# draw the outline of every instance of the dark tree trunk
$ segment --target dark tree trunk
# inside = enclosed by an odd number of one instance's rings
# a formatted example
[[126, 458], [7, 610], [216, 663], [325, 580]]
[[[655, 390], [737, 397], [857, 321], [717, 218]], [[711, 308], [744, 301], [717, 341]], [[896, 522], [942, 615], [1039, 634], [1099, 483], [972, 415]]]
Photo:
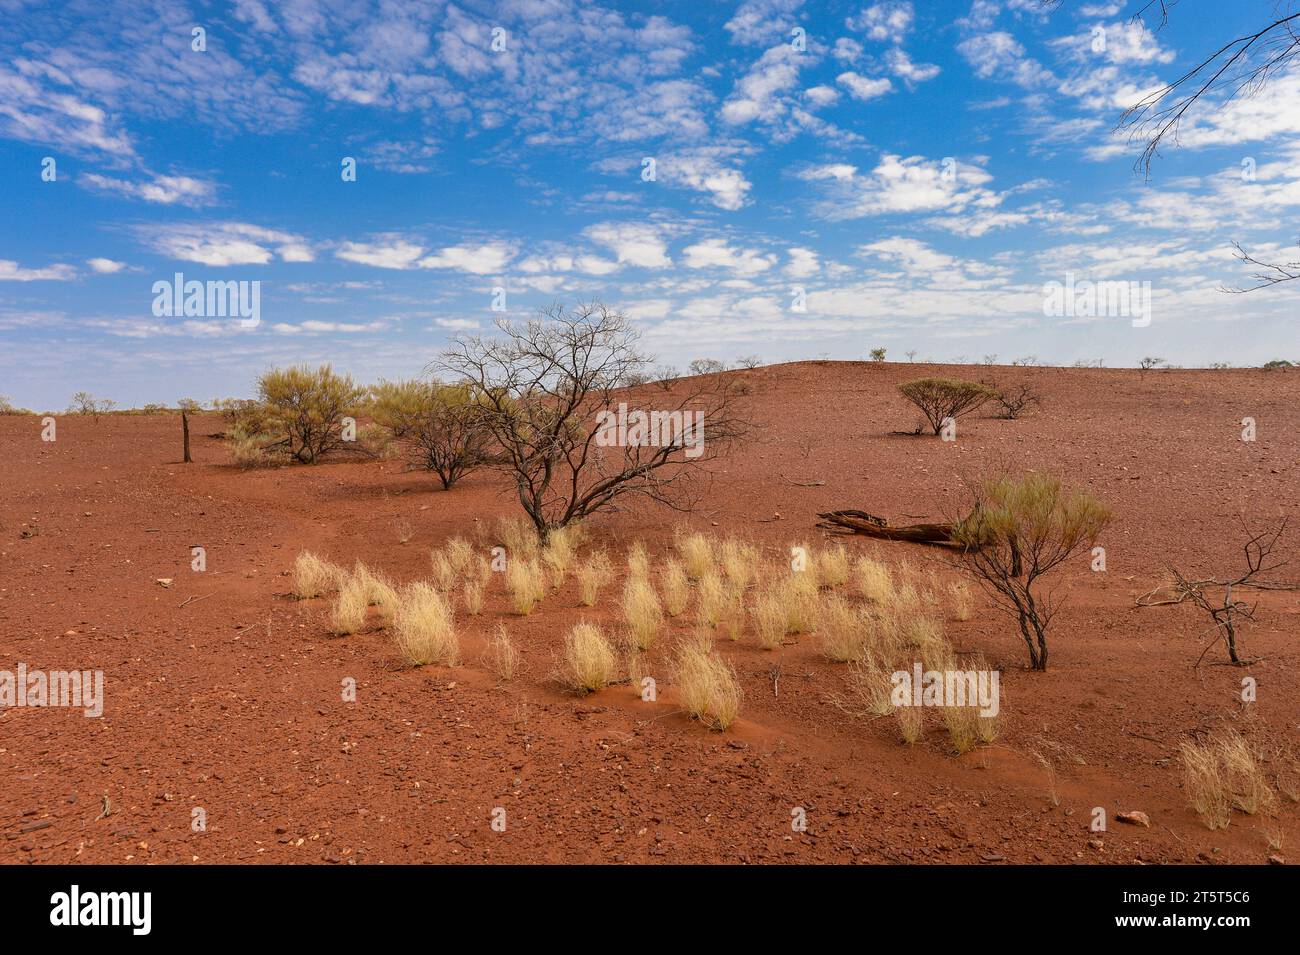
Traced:
[[182, 410], [183, 442], [183, 463], [192, 463], [192, 459], [190, 449], [190, 437], [187, 413]]

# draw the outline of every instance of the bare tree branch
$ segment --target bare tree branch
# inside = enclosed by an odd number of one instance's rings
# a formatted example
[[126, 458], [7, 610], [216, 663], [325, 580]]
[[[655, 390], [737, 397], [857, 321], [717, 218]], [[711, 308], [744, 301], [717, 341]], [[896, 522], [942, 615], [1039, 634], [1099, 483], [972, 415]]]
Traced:
[[[628, 411], [627, 382], [642, 380], [649, 361], [636, 349], [638, 334], [621, 314], [595, 302], [567, 310], [557, 304], [544, 311], [541, 318], [522, 323], [497, 322], [501, 338], [457, 337], [437, 364], [439, 368], [471, 384], [480, 395], [484, 423], [500, 449], [496, 465], [513, 478], [520, 503], [541, 536], [614, 505], [622, 496], [639, 495], [681, 509], [694, 503], [692, 482], [701, 469], [747, 429], [734, 412], [734, 393], [727, 379], [714, 375], [681, 380], [658, 392], [655, 409]], [[611, 432], [610, 421], [623, 422]]]

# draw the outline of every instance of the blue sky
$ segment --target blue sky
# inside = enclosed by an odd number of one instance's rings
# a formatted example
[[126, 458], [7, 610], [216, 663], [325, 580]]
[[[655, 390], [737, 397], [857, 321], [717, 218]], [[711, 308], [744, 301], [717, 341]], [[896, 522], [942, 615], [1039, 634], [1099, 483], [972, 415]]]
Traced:
[[[1300, 72], [1280, 73], [1259, 95], [1198, 110], [1145, 178], [1133, 169], [1140, 147], [1111, 132], [1124, 108], [1228, 39], [1260, 28], [1275, 0], [1182, 0], [1159, 32], [1130, 20], [1141, 2], [1074, 2], [1046, 8], [1036, 0], [828, 3], [769, 0], [597, 4], [560, 0], [478, 3], [330, 0], [133, 3], [0, 1], [0, 392], [24, 407], [61, 409], [78, 389], [130, 403], [249, 394], [257, 373], [276, 364], [329, 361], [365, 380], [417, 375], [456, 331], [491, 330], [493, 289], [505, 288], [506, 317], [525, 317], [543, 305], [599, 298], [626, 311], [643, 331], [645, 349], [679, 368], [695, 357], [858, 358], [880, 345], [895, 359], [979, 360], [986, 356], [1131, 365], [1146, 354], [1188, 365], [1298, 358], [1295, 290], [1286, 286], [1236, 297], [1217, 290], [1249, 281], [1229, 243], [1293, 259], [1300, 191]], [[179, 271], [189, 280], [261, 282], [261, 323], [250, 329], [227, 317], [156, 317], [152, 286]], [[1152, 320], [1044, 317], [1044, 284], [1078, 279], [1152, 282]], [[356, 181], [342, 179], [344, 157], [356, 159]]]

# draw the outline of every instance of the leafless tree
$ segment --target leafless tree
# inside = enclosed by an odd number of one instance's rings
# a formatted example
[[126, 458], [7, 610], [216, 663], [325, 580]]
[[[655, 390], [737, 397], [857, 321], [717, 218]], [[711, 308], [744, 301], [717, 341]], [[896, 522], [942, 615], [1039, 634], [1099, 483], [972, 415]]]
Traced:
[[721, 373], [726, 370], [726, 364], [718, 360], [709, 358], [693, 359], [688, 365], [688, 370], [691, 375], [705, 375]]
[[[544, 541], [553, 530], [615, 506], [621, 498], [637, 494], [682, 510], [695, 501], [692, 486], [706, 465], [746, 430], [724, 379], [709, 377], [682, 382], [663, 394], [660, 408], [629, 412], [622, 383], [649, 364], [637, 347], [638, 335], [622, 314], [595, 302], [567, 310], [558, 304], [545, 310], [540, 318], [523, 323], [497, 322], [502, 337], [458, 336], [435, 365], [456, 380], [468, 382], [481, 396], [485, 424], [500, 450], [496, 466], [512, 477], [520, 503]], [[625, 431], [611, 422], [627, 423]]]
[[1040, 397], [1032, 385], [1026, 382], [1022, 382], [1017, 384], [995, 388], [994, 401], [999, 408], [998, 417], [1008, 420], [1016, 420], [1033, 406], [1041, 404]]
[[1248, 252], [1237, 242], [1233, 242], [1234, 254], [1239, 260], [1261, 270], [1251, 274], [1256, 284], [1245, 288], [1237, 287], [1220, 287], [1221, 291], [1238, 294], [1272, 286], [1300, 278], [1300, 261], [1280, 263], [1268, 263], [1260, 260]]
[[1178, 604], [1186, 600], [1211, 617], [1215, 638], [1205, 647], [1196, 663], [1198, 667], [1212, 646], [1223, 640], [1232, 665], [1242, 665], [1237, 646], [1238, 629], [1242, 623], [1252, 621], [1258, 605], [1243, 600], [1233, 592], [1242, 589], [1294, 589], [1294, 585], [1261, 580], [1263, 576], [1286, 565], [1289, 561], [1273, 558], [1272, 554], [1287, 525], [1286, 518], [1271, 530], [1252, 532], [1243, 519], [1241, 524], [1248, 538], [1243, 547], [1246, 570], [1235, 578], [1224, 580], [1215, 578], [1193, 579], [1172, 565], [1167, 565], [1173, 584], [1157, 590], [1172, 591], [1171, 595], [1163, 599], [1150, 599], [1159, 591], [1153, 591], [1139, 598], [1138, 606], [1156, 606], [1164, 604]]
[[[1224, 42], [1171, 82], [1149, 92], [1123, 113], [1116, 128], [1128, 131], [1132, 138], [1146, 141], [1136, 166], [1149, 176], [1153, 162], [1166, 139], [1177, 144], [1181, 123], [1199, 107], [1220, 108], [1224, 102], [1258, 93], [1277, 74], [1286, 70], [1300, 52], [1300, 11], [1295, 10], [1295, 0], [1276, 0], [1271, 10], [1252, 31]], [[1233, 293], [1253, 291], [1300, 278], [1300, 262], [1271, 263], [1261, 261], [1234, 243], [1239, 260], [1262, 269], [1253, 275], [1256, 285], [1221, 289]], [[1165, 26], [1177, 0], [1145, 0], [1132, 19], [1153, 22], [1156, 31]], [[1045, 0], [1044, 6], [1059, 6], [1062, 0]]]
[[111, 399], [97, 399], [91, 394], [85, 391], [74, 394], [68, 412], [91, 416], [96, 423], [102, 414], [111, 412], [116, 406], [116, 402]]
[[444, 490], [448, 490], [466, 474], [492, 461], [492, 436], [486, 425], [484, 409], [475, 388], [434, 384], [429, 399], [410, 422], [404, 440], [408, 446], [412, 465], [437, 474]]
[[[1176, 143], [1181, 124], [1193, 107], [1206, 97], [1225, 91], [1229, 99], [1258, 92], [1275, 74], [1283, 70], [1300, 51], [1300, 39], [1295, 30], [1300, 23], [1300, 12], [1292, 12], [1293, 0], [1282, 0], [1273, 7], [1274, 11], [1258, 29], [1224, 43], [1173, 81], [1152, 91], [1126, 110], [1119, 125], [1147, 141], [1137, 165], [1148, 171], [1166, 137]], [[1135, 20], [1159, 13], [1156, 29], [1163, 27], [1176, 0], [1148, 0], [1135, 15]]]

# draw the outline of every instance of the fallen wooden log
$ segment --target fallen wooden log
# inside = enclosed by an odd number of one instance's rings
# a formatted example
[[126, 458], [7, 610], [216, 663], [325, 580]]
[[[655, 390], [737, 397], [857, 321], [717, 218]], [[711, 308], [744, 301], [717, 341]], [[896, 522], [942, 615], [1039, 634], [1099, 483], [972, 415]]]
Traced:
[[844, 533], [859, 534], [880, 539], [895, 540], [952, 547], [963, 546], [952, 538], [953, 525], [949, 523], [925, 523], [891, 527], [885, 519], [859, 510], [848, 509], [817, 514], [822, 520], [817, 527]]

